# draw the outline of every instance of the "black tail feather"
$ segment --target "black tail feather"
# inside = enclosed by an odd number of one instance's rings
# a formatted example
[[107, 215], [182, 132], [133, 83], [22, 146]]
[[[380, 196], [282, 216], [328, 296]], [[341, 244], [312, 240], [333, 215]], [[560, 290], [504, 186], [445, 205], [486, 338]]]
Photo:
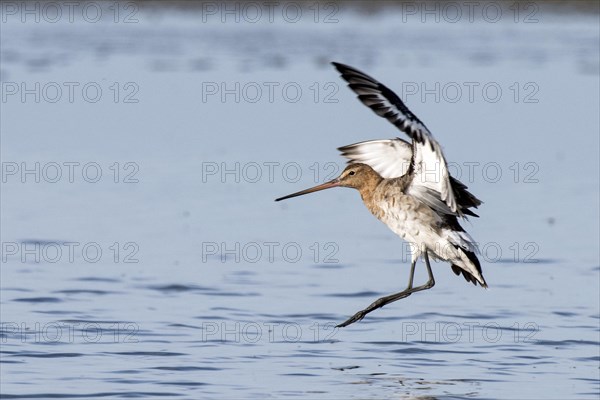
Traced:
[[478, 281], [472, 274], [458, 266], [453, 264], [451, 267], [453, 271], [456, 275], [462, 274], [466, 281], [474, 284], [475, 285], [479, 284], [479, 285], [485, 288], [489, 287], [488, 286], [483, 276], [482, 272], [481, 265], [475, 253], [464, 249], [460, 248], [463, 252], [475, 266], [477, 270], [480, 274], [483, 280], [483, 284]]
[[473, 275], [466, 271], [456, 265], [452, 264], [454, 265], [451, 265], [452, 270], [458, 277], [462, 274], [466, 281], [469, 282], [473, 283], [475, 286], [477, 283], [477, 281]]

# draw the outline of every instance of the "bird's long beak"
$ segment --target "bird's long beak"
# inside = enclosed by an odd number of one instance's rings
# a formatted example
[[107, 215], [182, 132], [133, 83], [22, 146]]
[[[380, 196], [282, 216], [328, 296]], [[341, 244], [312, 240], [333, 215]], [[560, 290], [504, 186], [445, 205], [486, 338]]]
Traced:
[[295, 197], [311, 193], [327, 189], [340, 186], [340, 182], [337, 178], [335, 179], [330, 181], [314, 187], [301, 191], [285, 196], [276, 199], [275, 201], [279, 201], [294, 197]]

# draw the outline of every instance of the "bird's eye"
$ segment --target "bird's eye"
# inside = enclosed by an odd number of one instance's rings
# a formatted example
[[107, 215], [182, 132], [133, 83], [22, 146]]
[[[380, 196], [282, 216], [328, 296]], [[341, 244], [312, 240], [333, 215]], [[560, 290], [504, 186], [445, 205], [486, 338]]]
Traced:
[[351, 171], [350, 170], [349, 175], [355, 175], [355, 171]]

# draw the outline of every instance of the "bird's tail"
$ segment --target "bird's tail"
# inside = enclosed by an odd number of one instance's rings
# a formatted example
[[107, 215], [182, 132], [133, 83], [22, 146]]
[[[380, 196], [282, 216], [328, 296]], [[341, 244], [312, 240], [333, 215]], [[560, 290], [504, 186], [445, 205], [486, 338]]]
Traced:
[[471, 282], [476, 286], [478, 282], [482, 287], [487, 288], [488, 286], [482, 274], [482, 270], [481, 265], [475, 253], [457, 246], [457, 250], [461, 253], [461, 260], [463, 265], [452, 264], [451, 268], [456, 275], [462, 274], [466, 281]]

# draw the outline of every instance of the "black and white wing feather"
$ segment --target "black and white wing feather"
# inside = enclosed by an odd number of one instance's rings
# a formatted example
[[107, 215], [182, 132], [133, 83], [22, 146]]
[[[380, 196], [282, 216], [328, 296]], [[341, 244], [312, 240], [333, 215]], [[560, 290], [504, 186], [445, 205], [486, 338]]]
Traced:
[[[370, 166], [383, 177], [387, 179], [401, 177], [407, 173], [412, 162], [412, 145], [400, 138], [393, 139], [385, 139], [365, 141], [345, 146], [338, 148], [342, 156], [348, 159], [348, 164], [361, 163], [366, 164]], [[458, 180], [450, 176], [450, 181], [459, 207], [464, 215], [478, 217], [470, 208], [477, 208], [482, 202], [468, 191], [468, 187]], [[441, 208], [446, 207], [442, 202]]]
[[412, 145], [399, 138], [394, 139], [387, 139], [366, 141], [345, 146], [338, 148], [342, 155], [348, 159], [348, 163], [360, 163], [367, 164], [384, 178], [395, 178], [403, 176], [407, 173], [412, 162]]
[[409, 110], [399, 97], [387, 87], [368, 75], [346, 65], [333, 62], [332, 63], [341, 74], [342, 78], [348, 82], [348, 86], [357, 94], [360, 101], [371, 109], [378, 115], [386, 119], [412, 139], [412, 158], [407, 172], [413, 175], [408, 193], [418, 198], [440, 213], [463, 216], [463, 214], [458, 204], [450, 179], [447, 164], [440, 145], [434, 138], [423, 122]]

